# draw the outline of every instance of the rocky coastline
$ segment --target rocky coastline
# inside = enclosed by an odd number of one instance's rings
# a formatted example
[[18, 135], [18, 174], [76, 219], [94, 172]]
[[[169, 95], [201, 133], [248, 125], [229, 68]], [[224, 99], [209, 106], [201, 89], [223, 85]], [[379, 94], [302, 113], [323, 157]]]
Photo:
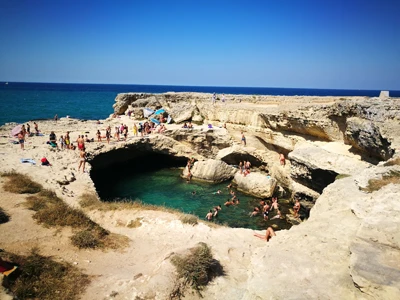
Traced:
[[[91, 275], [97, 276], [81, 299], [104, 298], [116, 291], [121, 299], [167, 299], [171, 290], [173, 269], [167, 258], [173, 253], [179, 252], [199, 242], [205, 242], [211, 246], [216, 257], [225, 268], [227, 276], [216, 278], [203, 292], [205, 299], [219, 299], [221, 295], [228, 299], [396, 299], [400, 292], [400, 201], [400, 186], [396, 180], [374, 191], [367, 190], [372, 179], [379, 180], [392, 174], [400, 174], [400, 99], [390, 98], [340, 97], [304, 97], [225, 95], [225, 102], [218, 101], [213, 106], [210, 93], [171, 93], [161, 94], [120, 94], [116, 97], [113, 114], [101, 123], [64, 118], [57, 122], [47, 121], [38, 123], [45, 137], [28, 137], [24, 152], [8, 141], [13, 124], [0, 127], [2, 137], [0, 145], [1, 172], [15, 171], [30, 176], [45, 187], [54, 191], [70, 206], [79, 208], [79, 196], [86, 192], [97, 193], [89, 173], [97, 168], [109, 168], [115, 163], [139, 158], [145, 154], [153, 153], [165, 155], [166, 159], [181, 159], [196, 158], [191, 172], [194, 179], [216, 182], [234, 179], [240, 189], [257, 197], [271, 197], [273, 193], [292, 191], [292, 198], [300, 198], [301, 206], [311, 215], [305, 222], [291, 217], [292, 222], [300, 225], [281, 231], [268, 242], [254, 238], [251, 229], [214, 228], [202, 223], [196, 226], [184, 225], [170, 213], [156, 211], [88, 211], [91, 219], [110, 231], [125, 235], [131, 240], [130, 246], [121, 253], [69, 249], [59, 254], [40, 226], [33, 228], [26, 242], [23, 231], [12, 230], [16, 225], [11, 222], [1, 225], [0, 237], [6, 250], [28, 251], [27, 246], [39, 244], [46, 255], [58, 255], [66, 260], [82, 261], [91, 256], [93, 262], [82, 267]], [[129, 127], [143, 119], [143, 108], [164, 109], [172, 119], [165, 133], [139, 137], [130, 137], [127, 142], [87, 143], [88, 173], [77, 173], [78, 155], [76, 151], [51, 149], [46, 143], [49, 132], [53, 130], [59, 136], [69, 131], [73, 141], [81, 134], [95, 135], [97, 129], [104, 130], [109, 125], [113, 128], [123, 123]], [[51, 168], [19, 163], [20, 159], [28, 157], [40, 161], [40, 157], [47, 157], [52, 164]], [[236, 163], [247, 159], [253, 166], [249, 177], [237, 176]], [[135, 218], [141, 218], [141, 226], [135, 229], [120, 225], [127, 224]], [[6, 203], [4, 197], [0, 204], [16, 214], [22, 209]], [[194, 129], [182, 128], [182, 122], [192, 121]], [[279, 160], [280, 152], [287, 158], [283, 167]], [[198, 299], [198, 294], [187, 295], [185, 299]], [[241, 142], [242, 131], [246, 137], [246, 147]], [[132, 119], [126, 115], [132, 111]]]

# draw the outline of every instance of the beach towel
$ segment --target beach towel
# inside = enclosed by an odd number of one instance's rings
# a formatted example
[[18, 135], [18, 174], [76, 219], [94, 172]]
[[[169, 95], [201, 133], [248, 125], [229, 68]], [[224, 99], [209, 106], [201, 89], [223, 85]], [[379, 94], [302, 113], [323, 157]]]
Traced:
[[36, 163], [34, 159], [26, 158], [22, 158], [20, 159], [21, 163], [31, 163], [32, 165], [36, 165]]

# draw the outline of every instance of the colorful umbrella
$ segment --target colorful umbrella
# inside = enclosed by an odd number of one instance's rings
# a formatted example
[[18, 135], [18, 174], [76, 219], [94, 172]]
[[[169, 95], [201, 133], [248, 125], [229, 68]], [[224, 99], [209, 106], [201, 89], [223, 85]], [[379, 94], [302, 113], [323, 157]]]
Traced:
[[12, 136], [14, 136], [18, 135], [22, 128], [22, 125], [18, 125], [14, 127], [11, 132]]
[[156, 111], [155, 111], [154, 115], [158, 115], [165, 112], [165, 110], [164, 109], [160, 109]]
[[146, 118], [155, 112], [153, 111], [155, 110], [153, 110], [149, 108], [144, 108], [143, 111], [144, 117]]
[[161, 123], [158, 121], [158, 120], [154, 118], [150, 118], [150, 121], [158, 125]]

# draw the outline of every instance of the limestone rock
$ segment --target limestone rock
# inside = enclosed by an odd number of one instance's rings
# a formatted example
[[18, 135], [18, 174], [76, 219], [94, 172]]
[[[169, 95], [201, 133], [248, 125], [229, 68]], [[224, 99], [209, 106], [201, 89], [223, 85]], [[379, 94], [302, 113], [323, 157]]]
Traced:
[[164, 134], [170, 137], [177, 141], [186, 145], [190, 145], [193, 149], [196, 152], [207, 158], [214, 158], [219, 150], [230, 146], [231, 142], [230, 138], [227, 134], [226, 130], [221, 128], [209, 129], [203, 130], [203, 128], [186, 129], [181, 128], [179, 129], [169, 131]]
[[370, 164], [348, 156], [330, 152], [322, 148], [310, 143], [304, 143], [300, 144], [297, 144], [294, 150], [289, 155], [291, 165], [291, 169], [290, 173], [292, 178], [297, 182], [306, 186], [320, 193], [328, 185], [335, 181], [336, 176], [339, 174], [354, 174], [370, 166]]
[[[209, 160], [195, 162], [191, 170], [193, 178], [216, 183], [226, 181], [231, 179], [237, 171], [237, 169], [231, 166], [220, 160], [207, 159]], [[183, 174], [184, 177], [187, 177], [189, 169], [185, 168]]]
[[352, 145], [355, 148], [364, 153], [378, 158], [382, 160], [386, 160], [392, 157], [395, 151], [390, 147], [391, 143], [387, 139], [382, 136], [378, 127], [374, 123], [370, 121], [357, 118], [348, 118], [347, 121], [347, 126], [345, 134], [345, 142]]
[[[193, 104], [187, 103], [180, 103], [178, 104], [174, 104], [169, 111], [170, 116], [171, 116], [175, 123], [179, 123], [187, 121], [192, 120], [192, 117], [195, 115], [199, 116], [200, 114], [196, 106], [191, 105]], [[195, 119], [199, 121], [199, 118]]]
[[239, 190], [256, 197], [263, 198], [271, 197], [273, 195], [275, 188], [278, 182], [273, 178], [264, 174], [256, 172], [252, 172], [246, 176], [243, 175], [237, 172], [234, 178], [234, 181], [237, 185], [238, 190]]
[[[254, 148], [238, 146], [239, 145], [235, 145], [229, 148], [221, 149], [215, 158], [220, 159], [225, 162], [232, 165], [239, 165], [240, 162], [245, 160], [246, 161], [250, 161], [251, 165], [255, 167], [258, 167], [262, 165], [262, 161], [252, 153], [250, 153], [256, 151], [256, 149]], [[250, 151], [248, 150], [251, 149]]]

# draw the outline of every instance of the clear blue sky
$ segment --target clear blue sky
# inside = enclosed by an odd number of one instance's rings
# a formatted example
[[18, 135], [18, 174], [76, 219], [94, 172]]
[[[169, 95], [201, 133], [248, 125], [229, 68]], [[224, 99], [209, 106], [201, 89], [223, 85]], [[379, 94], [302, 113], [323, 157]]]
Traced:
[[283, 87], [355, 89], [383, 89], [400, 90], [400, 0], [309, 0], [213, 1], [203, 0], [199, 1], [137, 0], [127, 1], [73, 0], [0, 0], [0, 81], [147, 84], [182, 85]]

